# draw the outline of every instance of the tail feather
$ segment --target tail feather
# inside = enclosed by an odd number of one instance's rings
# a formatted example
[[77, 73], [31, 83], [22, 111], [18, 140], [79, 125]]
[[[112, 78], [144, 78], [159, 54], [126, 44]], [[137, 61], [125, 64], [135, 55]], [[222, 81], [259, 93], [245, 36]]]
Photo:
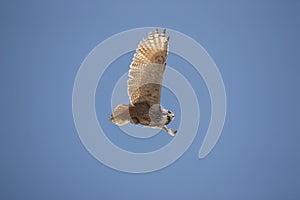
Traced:
[[114, 123], [119, 126], [125, 125], [125, 124], [129, 123], [131, 118], [130, 119], [129, 109], [129, 105], [121, 104], [119, 104], [115, 109], [111, 115], [110, 118], [110, 120]]

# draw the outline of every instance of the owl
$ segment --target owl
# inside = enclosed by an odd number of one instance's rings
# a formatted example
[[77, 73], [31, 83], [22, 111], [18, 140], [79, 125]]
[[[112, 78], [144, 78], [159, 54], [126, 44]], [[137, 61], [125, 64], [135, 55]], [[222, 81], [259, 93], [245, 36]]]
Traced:
[[140, 124], [146, 127], [156, 128], [164, 130], [172, 136], [173, 136], [178, 132], [166, 127], [174, 118], [174, 113], [171, 111], [163, 108], [160, 104], [161, 92], [163, 75], [166, 65], [166, 60], [168, 53], [168, 47], [169, 37], [166, 36], [166, 31], [164, 28], [161, 33], [156, 28], [154, 33], [149, 32], [148, 38], [142, 40], [139, 44], [133, 57], [128, 74], [129, 78], [127, 82], [128, 94], [130, 100], [130, 104], [119, 104], [114, 110], [110, 117], [110, 120], [117, 125], [120, 126], [124, 125], [130, 122], [135, 125]]

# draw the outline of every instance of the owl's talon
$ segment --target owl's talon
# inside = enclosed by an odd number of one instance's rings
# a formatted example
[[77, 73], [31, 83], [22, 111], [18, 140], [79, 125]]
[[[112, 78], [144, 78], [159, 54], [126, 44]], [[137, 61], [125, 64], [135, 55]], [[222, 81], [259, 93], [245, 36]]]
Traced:
[[172, 131], [170, 128], [170, 133], [169, 133], [171, 136], [175, 136], [177, 132], [177, 129], [176, 131]]
[[169, 134], [174, 137], [176, 134], [175, 132], [170, 132]]

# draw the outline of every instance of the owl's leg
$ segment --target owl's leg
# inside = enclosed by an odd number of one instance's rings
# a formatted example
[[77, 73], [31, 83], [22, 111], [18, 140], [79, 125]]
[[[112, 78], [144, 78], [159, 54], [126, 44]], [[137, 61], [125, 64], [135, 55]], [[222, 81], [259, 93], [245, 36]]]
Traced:
[[165, 126], [162, 127], [162, 129], [166, 131], [166, 132], [172, 136], [175, 136], [177, 132], [177, 129], [176, 131], [172, 131], [172, 129], [171, 128], [167, 128], [166, 124]]

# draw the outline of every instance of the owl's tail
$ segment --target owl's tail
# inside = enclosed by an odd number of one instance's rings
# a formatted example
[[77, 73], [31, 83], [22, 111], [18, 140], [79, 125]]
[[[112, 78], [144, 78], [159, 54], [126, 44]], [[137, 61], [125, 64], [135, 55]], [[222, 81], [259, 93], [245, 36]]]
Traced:
[[111, 115], [110, 118], [111, 121], [117, 125], [120, 126], [124, 125], [130, 122], [131, 117], [130, 116], [129, 109], [129, 105], [121, 104], [119, 104], [115, 109]]

